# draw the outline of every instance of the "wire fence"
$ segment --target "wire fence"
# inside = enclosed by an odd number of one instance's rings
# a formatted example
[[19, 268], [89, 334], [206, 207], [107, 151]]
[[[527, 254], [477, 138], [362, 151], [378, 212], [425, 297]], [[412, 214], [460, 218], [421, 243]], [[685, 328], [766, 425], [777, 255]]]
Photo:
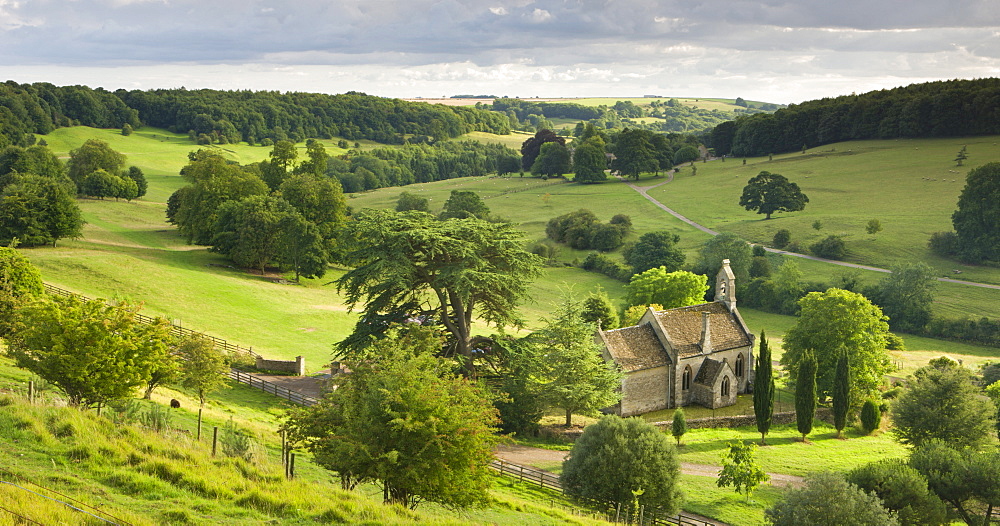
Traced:
[[[591, 509], [585, 509], [569, 506], [561, 506], [552, 501], [550, 507], [560, 507], [576, 515], [588, 516], [619, 524], [693, 526], [716, 526], [724, 523], [706, 521], [700, 518], [685, 514], [668, 515], [657, 510], [649, 510], [642, 506], [637, 509], [631, 507], [596, 501], [587, 502]], [[505, 476], [516, 479], [520, 482], [528, 482], [564, 493], [559, 475], [499, 459], [494, 459], [489, 467]]]
[[[0, 468], [0, 484], [35, 496], [39, 498], [62, 504], [67, 508], [109, 524], [120, 525], [131, 525], [131, 523], [97, 508], [52, 489], [35, 483], [11, 471]], [[5, 511], [24, 521], [36, 524], [43, 524], [30, 518], [26, 517], [6, 508], [0, 507], [0, 511]]]

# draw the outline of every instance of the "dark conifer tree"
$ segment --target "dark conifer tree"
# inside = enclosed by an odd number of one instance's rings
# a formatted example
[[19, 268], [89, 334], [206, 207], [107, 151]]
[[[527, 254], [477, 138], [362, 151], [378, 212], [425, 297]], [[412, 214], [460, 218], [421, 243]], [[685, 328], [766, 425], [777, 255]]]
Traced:
[[773, 377], [771, 352], [764, 332], [762, 330], [755, 368], [755, 373], [753, 389], [753, 402], [757, 428], [761, 435], [761, 444], [766, 445], [765, 438], [768, 433], [772, 422], [775, 384]]
[[802, 353], [797, 374], [795, 400], [797, 428], [802, 435], [803, 442], [812, 430], [816, 404], [816, 382], [817, 362], [811, 350], [807, 349]]
[[850, 386], [849, 359], [846, 352], [842, 351], [838, 359], [835, 374], [833, 390], [833, 410], [834, 424], [837, 431], [838, 438], [842, 436], [842, 431], [846, 424], [847, 416], [850, 404]]

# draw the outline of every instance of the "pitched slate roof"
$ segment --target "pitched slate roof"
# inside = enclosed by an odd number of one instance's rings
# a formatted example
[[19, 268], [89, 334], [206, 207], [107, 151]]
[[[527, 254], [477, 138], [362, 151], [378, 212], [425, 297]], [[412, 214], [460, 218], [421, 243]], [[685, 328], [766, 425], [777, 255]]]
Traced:
[[694, 380], [695, 383], [709, 386], [713, 386], [719, 375], [723, 371], [724, 367], [723, 362], [718, 361], [706, 358], [702, 363], [701, 367]]
[[657, 367], [668, 364], [670, 360], [662, 345], [650, 325], [646, 324], [605, 331], [603, 335], [609, 353], [616, 363], [620, 365], [623, 371], [629, 372]]
[[712, 351], [722, 351], [750, 345], [749, 335], [745, 332], [735, 315], [722, 303], [715, 302], [654, 312], [655, 317], [663, 328], [671, 344], [681, 356], [696, 354], [701, 352], [702, 312], [709, 312], [710, 339]]

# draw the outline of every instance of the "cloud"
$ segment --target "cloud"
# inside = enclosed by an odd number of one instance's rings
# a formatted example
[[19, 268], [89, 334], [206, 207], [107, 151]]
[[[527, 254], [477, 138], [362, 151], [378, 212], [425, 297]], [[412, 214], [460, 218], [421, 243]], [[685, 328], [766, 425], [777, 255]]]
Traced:
[[729, 90], [724, 96], [761, 87], [779, 91], [782, 83], [800, 92], [778, 91], [772, 98], [803, 97], [827, 81], [831, 97], [844, 85], [889, 87], [918, 79], [991, 76], [1000, 73], [1000, 12], [990, 0], [913, 1], [901, 8], [899, 1], [739, 0], [724, 3], [663, 0], [493, 0], [488, 3], [453, 0], [298, 0], [294, 3], [275, 0], [36, 0], [26, 1], [0, 0], [0, 66], [6, 71], [65, 71], [184, 70], [220, 81], [213, 70], [243, 75], [247, 83], [263, 81], [252, 73], [256, 67], [290, 66], [316, 79], [319, 71], [356, 71], [358, 84], [381, 78], [388, 92], [398, 87], [433, 86], [434, 91], [457, 92], [446, 88], [446, 82], [504, 82], [513, 91], [520, 81], [533, 90], [681, 90], [695, 96], [698, 89]]

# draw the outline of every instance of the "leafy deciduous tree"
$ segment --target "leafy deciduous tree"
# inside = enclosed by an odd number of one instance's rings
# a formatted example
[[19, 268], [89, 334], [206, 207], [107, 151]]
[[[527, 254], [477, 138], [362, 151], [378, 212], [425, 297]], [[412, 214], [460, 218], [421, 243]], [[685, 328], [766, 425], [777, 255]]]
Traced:
[[638, 418], [623, 419], [617, 416], [610, 415], [586, 427], [563, 463], [561, 482], [567, 494], [579, 498], [620, 504], [622, 508], [629, 509], [636, 505], [668, 515], [675, 513], [680, 504], [681, 495], [678, 487], [679, 467], [675, 449], [665, 434], [650, 424]]
[[957, 248], [960, 255], [971, 261], [1000, 261], [1000, 162], [991, 162], [971, 170], [967, 176], [965, 185], [959, 197], [957, 209], [952, 216], [953, 225], [958, 238]]
[[747, 442], [737, 441], [728, 444], [729, 450], [723, 458], [723, 465], [717, 480], [717, 487], [728, 487], [732, 486], [737, 493], [745, 494], [747, 502], [755, 489], [762, 483], [771, 480], [769, 476], [754, 459], [755, 444]]
[[680, 236], [664, 231], [644, 233], [634, 244], [630, 244], [623, 252], [624, 261], [633, 268], [633, 274], [638, 274], [657, 267], [666, 267], [669, 272], [677, 271], [684, 265], [685, 255], [676, 245], [680, 240]]
[[819, 396], [832, 395], [836, 361], [841, 350], [846, 350], [850, 362], [851, 399], [857, 403], [876, 394], [884, 375], [894, 368], [886, 350], [889, 334], [887, 321], [881, 310], [861, 294], [832, 288], [824, 292], [812, 292], [799, 300], [801, 311], [798, 320], [786, 333], [783, 344], [785, 351], [780, 362], [789, 369], [794, 382], [798, 365], [805, 350], [813, 351], [818, 364], [817, 384]]
[[845, 481], [842, 475], [824, 472], [810, 476], [803, 488], [789, 491], [783, 500], [765, 511], [766, 518], [775, 526], [798, 526], [806, 524], [818, 526], [838, 526], [848, 524], [856, 526], [895, 526], [899, 524], [895, 516], [885, 508], [879, 498]]
[[630, 305], [646, 305], [656, 303], [667, 309], [695, 305], [704, 302], [704, 296], [708, 288], [706, 276], [685, 271], [668, 272], [667, 268], [661, 266], [633, 276], [626, 288], [626, 302]]
[[983, 444], [994, 429], [997, 410], [991, 400], [981, 398], [979, 391], [973, 383], [971, 373], [948, 358], [940, 358], [919, 369], [890, 408], [895, 434], [902, 443], [918, 446], [932, 439], [939, 439], [957, 446], [977, 446]]
[[496, 412], [478, 386], [466, 379], [452, 375], [442, 361], [431, 356], [441, 347], [440, 339], [428, 329], [413, 325], [393, 331], [388, 337], [373, 344], [373, 350], [365, 359], [347, 362], [353, 373], [339, 377], [337, 386], [318, 405], [294, 412], [285, 425], [293, 440], [302, 442], [314, 455], [317, 463], [339, 474], [345, 490], [359, 483], [372, 482], [382, 486], [384, 502], [413, 508], [423, 501], [434, 502], [450, 508], [464, 508], [482, 503], [487, 499], [492, 477], [489, 468], [493, 447], [499, 439], [495, 432]]
[[227, 385], [229, 367], [227, 357], [221, 350], [217, 349], [212, 341], [203, 335], [193, 335], [185, 338], [179, 343], [176, 350], [183, 361], [180, 376], [182, 386], [195, 390], [198, 395], [200, 403], [203, 407], [206, 395]]
[[56, 297], [35, 300], [22, 307], [14, 330], [9, 339], [10, 347], [8, 351], [18, 366], [28, 369], [65, 392], [72, 405], [86, 408], [133, 396], [137, 388], [147, 382], [151, 373], [166, 356], [169, 326], [165, 320], [159, 318], [155, 324], [143, 324], [136, 319], [137, 307], [124, 303], [114, 306], [95, 301], [86, 302], [76, 297]]
[[809, 201], [808, 197], [802, 193], [797, 184], [789, 181], [785, 176], [763, 171], [756, 176], [750, 179], [744, 188], [739, 204], [749, 211], [755, 211], [759, 214], [765, 214], [765, 219], [770, 219], [773, 213], [801, 211]]
[[848, 482], [878, 497], [886, 508], [895, 513], [901, 526], [936, 526], [948, 524], [947, 511], [943, 502], [929, 490], [927, 480], [916, 470], [899, 459], [889, 459], [868, 464], [850, 471], [846, 477]]

